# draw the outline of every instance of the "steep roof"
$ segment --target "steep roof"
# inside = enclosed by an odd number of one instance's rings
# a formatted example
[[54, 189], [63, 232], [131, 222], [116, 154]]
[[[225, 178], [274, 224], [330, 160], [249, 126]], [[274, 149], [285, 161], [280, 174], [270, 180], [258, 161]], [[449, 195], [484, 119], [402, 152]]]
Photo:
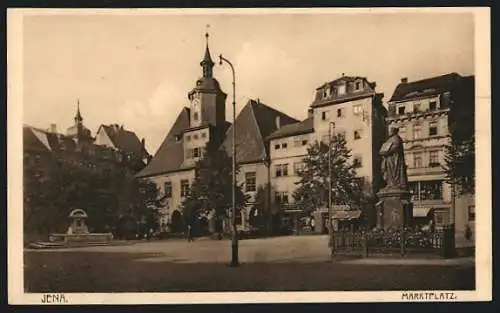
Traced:
[[179, 140], [179, 137], [185, 129], [189, 128], [189, 108], [183, 108], [158, 150], [148, 165], [135, 176], [142, 177], [152, 176], [181, 169], [181, 166], [184, 160], [183, 140]]
[[66, 136], [58, 133], [54, 133], [41, 129], [27, 125], [23, 125], [23, 149], [33, 151], [59, 151], [64, 146], [65, 149], [70, 150], [75, 148], [75, 142], [70, 136]]
[[[235, 122], [236, 132], [236, 159], [238, 163], [248, 163], [260, 161], [267, 157], [268, 153], [267, 137], [277, 129], [276, 119], [279, 115], [281, 125], [286, 125], [299, 122], [297, 120], [258, 101], [253, 100], [249, 100], [237, 117]], [[230, 155], [232, 151], [232, 135], [234, 128], [232, 125], [227, 132], [222, 146]]]
[[108, 136], [116, 148], [129, 153], [132, 153], [137, 156], [142, 158], [142, 157], [146, 156], [147, 152], [140, 141], [135, 132], [129, 131], [115, 124], [113, 125], [100, 125], [99, 130], [102, 128]]
[[268, 140], [286, 137], [290, 136], [295, 135], [310, 133], [314, 131], [313, 117], [311, 116], [300, 122], [286, 125], [277, 130], [267, 137]]
[[450, 73], [443, 75], [434, 77], [416, 81], [412, 82], [402, 82], [398, 84], [389, 102], [408, 100], [414, 98], [425, 96], [429, 96], [435, 94], [439, 94], [448, 91], [450, 91], [461, 77], [458, 73]]

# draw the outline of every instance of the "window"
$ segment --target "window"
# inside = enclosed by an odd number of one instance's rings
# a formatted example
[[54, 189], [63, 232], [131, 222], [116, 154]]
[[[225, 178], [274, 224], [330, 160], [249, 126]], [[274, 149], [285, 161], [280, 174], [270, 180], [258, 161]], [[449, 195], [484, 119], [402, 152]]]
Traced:
[[287, 142], [283, 142], [281, 146], [282, 149], [286, 149], [287, 147]]
[[475, 205], [470, 205], [468, 208], [468, 221], [475, 221]]
[[353, 113], [356, 115], [362, 114], [363, 113], [363, 109], [361, 105], [357, 105], [353, 106]]
[[298, 162], [294, 163], [294, 172], [297, 176], [298, 175], [303, 172], [303, 171], [305, 167], [305, 163], [303, 162]]
[[193, 151], [193, 157], [196, 158], [201, 157], [201, 153], [200, 148], [194, 148]]
[[443, 189], [442, 191], [443, 181], [441, 180], [434, 180], [432, 181], [421, 181], [409, 182], [409, 188], [411, 196], [411, 201], [432, 200], [443, 200]]
[[199, 117], [198, 112], [194, 112], [193, 117], [194, 121], [198, 121]]
[[172, 186], [171, 182], [165, 182], [164, 185], [164, 196], [168, 198], [170, 198], [172, 195]]
[[435, 121], [429, 123], [429, 136], [433, 136], [437, 135], [437, 122]]
[[430, 151], [429, 156], [429, 167], [438, 167], [440, 166], [439, 159], [439, 155], [438, 151]]
[[193, 137], [194, 140], [197, 140], [198, 138], [198, 134], [194, 134]]
[[444, 92], [441, 97], [441, 107], [447, 107], [450, 103], [451, 101], [450, 96], [450, 92]]
[[415, 153], [413, 158], [414, 164], [413, 168], [421, 168], [422, 166], [422, 153]]
[[360, 89], [361, 82], [356, 82], [355, 85], [355, 89], [358, 90]]
[[361, 139], [362, 130], [355, 130], [354, 133], [354, 139], [356, 140]]
[[286, 192], [277, 192], [279, 191], [275, 192], [275, 202], [279, 204], [284, 203], [284, 204], [288, 203], [288, 193]]
[[287, 176], [288, 176], [288, 164], [279, 164], [275, 166], [275, 173], [276, 177]]
[[280, 148], [280, 144], [275, 144], [275, 147], [274, 145], [275, 150], [279, 150]]
[[323, 111], [322, 114], [322, 120], [325, 121], [328, 119], [328, 111]]
[[191, 140], [191, 136], [190, 135], [186, 135], [186, 141], [190, 141]]
[[337, 91], [338, 95], [342, 95], [345, 94], [346, 90], [346, 88], [345, 84], [341, 84], [343, 85], [339, 85], [337, 89]]
[[398, 109], [398, 114], [401, 115], [405, 114], [405, 106], [403, 105], [401, 106], [399, 106]]
[[414, 124], [413, 133], [413, 137], [414, 139], [418, 139], [421, 138], [421, 126], [417, 124], [415, 126]]
[[419, 103], [414, 103], [413, 108], [414, 113], [422, 112], [421, 111], [421, 104]]
[[184, 197], [188, 195], [189, 189], [189, 181], [187, 180], [181, 180], [181, 197]]
[[207, 134], [204, 132], [202, 133], [201, 134], [201, 138], [206, 138]]
[[249, 173], [245, 173], [245, 188], [246, 192], [252, 192], [256, 191], [256, 172], [247, 172]]
[[354, 166], [360, 168], [358, 167], [362, 167], [362, 157], [360, 156], [355, 156], [353, 159], [353, 164]]
[[307, 145], [308, 141], [307, 137], [303, 136], [298, 136], [294, 138], [294, 145], [295, 147], [299, 147], [302, 146]]
[[342, 108], [338, 108], [340, 109], [337, 109], [337, 117], [341, 118], [344, 117], [344, 110]]
[[431, 101], [429, 104], [429, 109], [432, 110], [436, 110], [437, 108], [437, 102], [435, 101]]

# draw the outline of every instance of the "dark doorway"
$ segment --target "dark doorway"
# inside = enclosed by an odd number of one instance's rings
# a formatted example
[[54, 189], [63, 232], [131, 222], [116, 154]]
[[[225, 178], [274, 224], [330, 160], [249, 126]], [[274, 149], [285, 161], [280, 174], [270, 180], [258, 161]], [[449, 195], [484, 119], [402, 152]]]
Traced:
[[182, 218], [181, 213], [177, 210], [175, 210], [172, 215], [171, 224], [171, 231], [174, 233], [180, 233], [184, 231], [183, 226]]

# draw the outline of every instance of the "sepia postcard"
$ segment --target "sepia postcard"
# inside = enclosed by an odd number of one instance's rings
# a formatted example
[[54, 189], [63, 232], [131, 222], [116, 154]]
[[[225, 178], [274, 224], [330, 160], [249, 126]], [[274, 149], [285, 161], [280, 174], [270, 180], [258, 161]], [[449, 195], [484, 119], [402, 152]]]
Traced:
[[490, 12], [488, 8], [161, 9], [10, 9], [7, 14], [8, 98], [8, 292], [9, 304], [181, 304], [206, 303], [427, 302], [491, 301], [492, 295]]

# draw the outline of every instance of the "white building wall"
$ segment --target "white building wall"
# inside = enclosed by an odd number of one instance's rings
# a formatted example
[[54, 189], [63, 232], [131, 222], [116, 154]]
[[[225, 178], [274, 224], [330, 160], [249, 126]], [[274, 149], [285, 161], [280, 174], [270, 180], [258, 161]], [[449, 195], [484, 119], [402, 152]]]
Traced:
[[[357, 170], [358, 176], [364, 177], [370, 182], [372, 178], [373, 168], [372, 150], [373, 142], [373, 135], [372, 131], [371, 118], [373, 111], [372, 97], [369, 97], [361, 99], [332, 105], [323, 107], [314, 108], [314, 124], [316, 140], [320, 140], [323, 138], [327, 138], [329, 129], [329, 122], [335, 122], [335, 133], [344, 132], [348, 149], [352, 149], [352, 157], [359, 156], [362, 160], [362, 167]], [[354, 140], [354, 133], [355, 129], [361, 131], [361, 139]], [[343, 116], [339, 118], [337, 112], [340, 108], [343, 112]], [[322, 120], [323, 112], [327, 112], [327, 120]]]

